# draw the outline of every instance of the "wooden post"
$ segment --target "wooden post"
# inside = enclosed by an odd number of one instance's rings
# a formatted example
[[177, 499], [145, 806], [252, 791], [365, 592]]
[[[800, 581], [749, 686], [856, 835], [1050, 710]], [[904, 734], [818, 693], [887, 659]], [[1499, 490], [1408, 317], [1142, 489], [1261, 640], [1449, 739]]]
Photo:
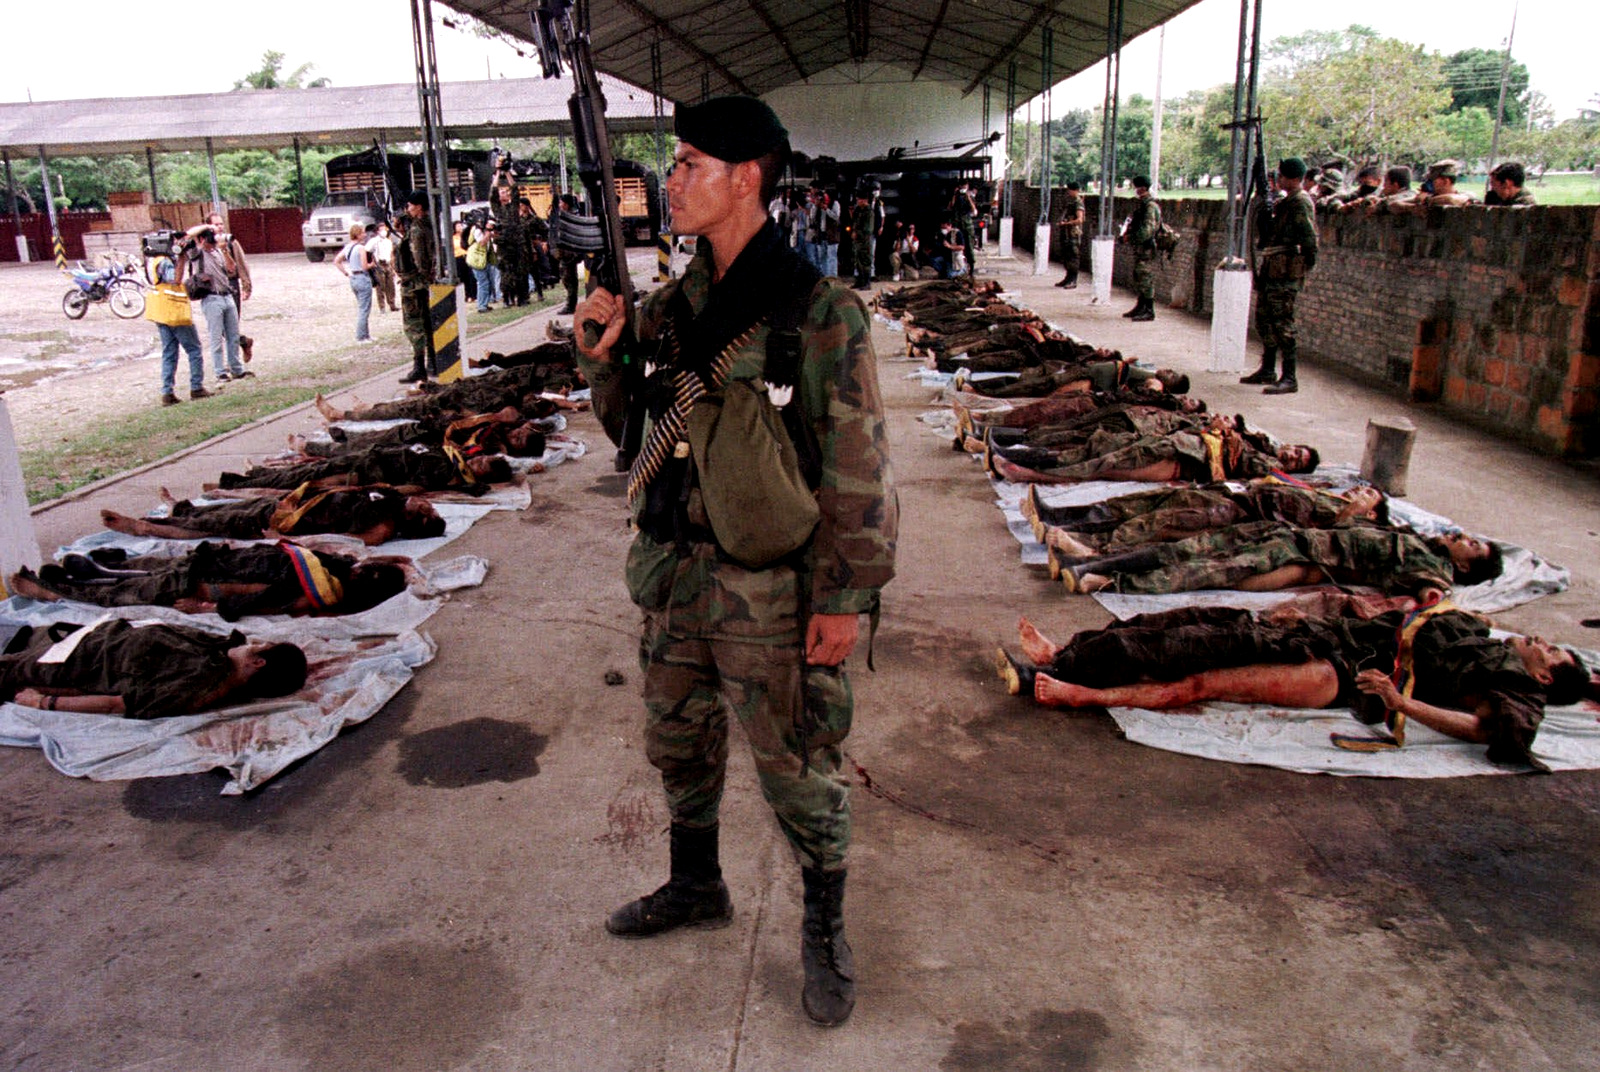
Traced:
[[1411, 422], [1402, 418], [1370, 418], [1367, 426], [1365, 449], [1360, 476], [1387, 494], [1403, 497], [1411, 452], [1416, 436], [1416, 428]]

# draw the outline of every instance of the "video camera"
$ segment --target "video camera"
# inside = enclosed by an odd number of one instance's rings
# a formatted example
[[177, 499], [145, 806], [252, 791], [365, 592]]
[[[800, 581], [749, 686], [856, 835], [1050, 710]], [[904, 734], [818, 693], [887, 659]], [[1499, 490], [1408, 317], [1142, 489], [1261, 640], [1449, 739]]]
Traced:
[[142, 255], [147, 258], [174, 257], [180, 250], [180, 240], [185, 237], [182, 232], [171, 230], [156, 230], [142, 236], [141, 243]]

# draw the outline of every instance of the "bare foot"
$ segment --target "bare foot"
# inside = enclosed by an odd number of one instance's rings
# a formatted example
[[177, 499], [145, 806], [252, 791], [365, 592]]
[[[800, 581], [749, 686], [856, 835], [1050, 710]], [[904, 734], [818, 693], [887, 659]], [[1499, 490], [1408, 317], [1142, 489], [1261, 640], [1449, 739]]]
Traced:
[[1061, 648], [1041, 633], [1025, 616], [1019, 620], [1018, 629], [1021, 646], [1026, 657], [1037, 666], [1050, 665]]
[[178, 500], [164, 485], [158, 489], [160, 501], [164, 504], [170, 506], [175, 505]]
[[292, 433], [286, 437], [288, 448], [295, 453], [303, 453], [307, 444], [308, 439], [304, 434]]
[[320, 392], [314, 397], [314, 406], [326, 422], [333, 422], [344, 418], [344, 414], [328, 402]]
[[1075, 573], [1073, 569], [1064, 568], [1061, 573], [1062, 582], [1068, 591], [1080, 594], [1091, 594], [1110, 586], [1113, 580], [1109, 577], [1089, 572]]
[[1099, 551], [1081, 542], [1068, 530], [1054, 526], [1044, 525], [1046, 543], [1069, 555], [1082, 558], [1099, 557]]
[[12, 575], [7, 581], [9, 591], [13, 594], [40, 601], [52, 602], [59, 601], [61, 597], [40, 584], [30, 571], [24, 570]]
[[102, 509], [101, 514], [102, 523], [105, 528], [131, 535], [136, 535], [136, 519], [108, 509]]
[[1055, 679], [1043, 673], [1035, 675], [1034, 686], [1034, 694], [1036, 701], [1047, 706], [1074, 708], [1097, 706], [1098, 702], [1092, 690]]

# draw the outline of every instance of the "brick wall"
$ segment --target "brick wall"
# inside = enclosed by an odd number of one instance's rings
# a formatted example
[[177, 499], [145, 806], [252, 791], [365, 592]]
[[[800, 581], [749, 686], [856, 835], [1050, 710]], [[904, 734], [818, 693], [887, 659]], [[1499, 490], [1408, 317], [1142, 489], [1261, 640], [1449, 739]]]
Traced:
[[[1437, 209], [1425, 216], [1320, 216], [1321, 254], [1299, 302], [1300, 354], [1311, 363], [1338, 365], [1358, 376], [1388, 384], [1416, 402], [1435, 402], [1463, 418], [1554, 454], [1583, 458], [1600, 455], [1600, 207], [1564, 206], [1523, 210]], [[1161, 200], [1164, 219], [1179, 230], [1183, 240], [1158, 276], [1158, 301], [1204, 315], [1211, 314], [1211, 276], [1226, 247], [1226, 206], [1222, 201]], [[1031, 251], [1038, 212], [1038, 189], [1018, 186], [1014, 191], [1016, 244]], [[1096, 197], [1087, 201], [1083, 265], [1099, 218]], [[1119, 245], [1113, 278], [1126, 285], [1131, 269], [1131, 254]], [[1118, 224], [1132, 212], [1133, 198], [1117, 198], [1113, 215]]]

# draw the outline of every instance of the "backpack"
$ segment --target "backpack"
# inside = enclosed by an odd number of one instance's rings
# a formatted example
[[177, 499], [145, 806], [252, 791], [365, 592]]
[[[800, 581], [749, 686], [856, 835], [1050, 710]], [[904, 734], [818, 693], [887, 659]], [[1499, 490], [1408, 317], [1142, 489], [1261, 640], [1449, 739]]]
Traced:
[[1179, 245], [1180, 236], [1177, 230], [1165, 222], [1160, 222], [1152, 240], [1154, 246], [1156, 250], [1167, 254], [1169, 258]]

